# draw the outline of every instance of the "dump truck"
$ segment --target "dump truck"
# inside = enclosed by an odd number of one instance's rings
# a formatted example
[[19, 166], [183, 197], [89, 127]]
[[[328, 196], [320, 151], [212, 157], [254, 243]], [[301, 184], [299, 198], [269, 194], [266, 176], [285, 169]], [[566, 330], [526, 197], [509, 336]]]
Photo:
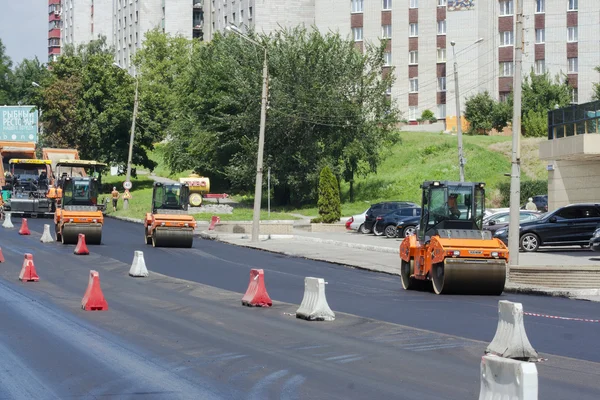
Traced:
[[5, 178], [6, 172], [10, 172], [10, 167], [9, 163], [10, 159], [36, 159], [36, 144], [32, 142], [4, 141], [0, 141], [0, 156], [1, 160], [0, 165], [0, 186], [4, 187], [6, 185]]
[[76, 244], [78, 240], [78, 234], [85, 234], [86, 244], [101, 244], [102, 230], [104, 219], [102, 212], [97, 209], [99, 186], [97, 177], [86, 177], [65, 177], [62, 183], [62, 187], [61, 200], [56, 209], [54, 219], [56, 236], [56, 240], [60, 241], [64, 244]]
[[52, 171], [50, 161], [34, 159], [10, 159], [8, 163], [8, 170], [5, 174], [5, 184], [2, 188], [2, 212], [9, 212], [15, 215], [38, 217], [44, 217], [51, 216], [54, 211], [54, 201], [47, 196], [51, 183]]
[[[55, 171], [57, 179], [56, 178], [56, 183], [49, 191], [48, 197], [54, 199], [58, 205], [60, 204], [62, 193], [62, 188], [64, 184], [64, 180], [68, 177], [87, 177], [88, 173], [93, 177], [97, 179], [99, 189], [101, 186], [101, 176], [102, 172], [107, 166], [107, 164], [91, 160], [67, 159], [60, 159], [55, 161], [56, 168]], [[106, 213], [106, 204], [97, 202], [96, 206], [101, 212]]]
[[[52, 163], [53, 172], [57, 170], [57, 164], [59, 161], [70, 160], [79, 160], [79, 155], [78, 150], [74, 149], [45, 148], [42, 148], [42, 158], [45, 160], [50, 160]], [[55, 177], [58, 178], [58, 175]]]
[[422, 209], [419, 229], [416, 234], [406, 237], [400, 244], [401, 272], [401, 282], [405, 290], [419, 290], [431, 288], [437, 294], [468, 294], [499, 295], [504, 291], [509, 250], [500, 240], [493, 238], [490, 232], [482, 229], [482, 222], [485, 209], [485, 182], [426, 181], [422, 185]]
[[170, 183], [166, 184], [158, 182], [154, 182], [153, 187], [151, 211], [147, 213], [144, 222], [144, 235], [146, 244], [152, 244], [153, 247], [172, 247], [191, 248], [193, 244], [193, 234], [196, 224], [194, 217], [188, 214], [188, 208], [189, 188], [187, 184], [175, 183]]

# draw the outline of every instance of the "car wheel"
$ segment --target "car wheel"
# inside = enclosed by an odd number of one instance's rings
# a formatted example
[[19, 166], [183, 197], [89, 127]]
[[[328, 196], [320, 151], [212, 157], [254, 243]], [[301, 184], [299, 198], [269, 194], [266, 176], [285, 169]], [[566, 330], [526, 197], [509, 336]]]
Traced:
[[540, 245], [538, 236], [532, 233], [527, 233], [523, 235], [522, 234], [520, 241], [520, 245], [521, 249], [526, 252], [535, 252], [538, 250], [539, 246]]
[[396, 230], [396, 226], [391, 224], [387, 226], [386, 227], [384, 231], [385, 234], [387, 238], [392, 238], [396, 237], [397, 232]]
[[364, 223], [359, 226], [358, 231], [363, 234], [368, 234], [372, 232], [367, 228], [366, 227], [364, 224]]
[[377, 228], [377, 224], [374, 224], [373, 228], [373, 232], [375, 236], [382, 236], [384, 232], [383, 231], [379, 231]]
[[406, 237], [416, 234], [416, 226], [406, 226], [403, 231], [403, 236]]

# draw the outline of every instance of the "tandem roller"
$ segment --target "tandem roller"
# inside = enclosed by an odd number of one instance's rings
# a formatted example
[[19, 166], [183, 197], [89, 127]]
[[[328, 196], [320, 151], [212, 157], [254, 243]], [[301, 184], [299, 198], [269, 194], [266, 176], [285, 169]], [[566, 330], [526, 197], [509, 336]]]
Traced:
[[152, 243], [153, 247], [168, 247], [191, 248], [193, 244], [193, 229], [188, 229], [184, 230], [179, 228], [159, 228], [161, 227], [155, 229], [152, 235]]
[[97, 245], [101, 244], [102, 234], [102, 224], [89, 224], [67, 223], [62, 226], [61, 241], [64, 244], [77, 244], [79, 234], [84, 234], [87, 244]]
[[504, 289], [506, 277], [506, 262], [503, 260], [487, 259], [445, 259], [444, 262], [434, 264], [431, 271], [431, 278], [433, 289], [436, 294], [459, 294], [482, 295], [500, 295]]

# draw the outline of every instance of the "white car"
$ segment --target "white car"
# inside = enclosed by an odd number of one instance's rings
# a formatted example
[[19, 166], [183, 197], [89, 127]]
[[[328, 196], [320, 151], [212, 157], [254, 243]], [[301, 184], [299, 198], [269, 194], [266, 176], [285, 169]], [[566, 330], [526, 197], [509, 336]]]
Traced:
[[364, 229], [364, 225], [363, 224], [365, 220], [367, 209], [361, 214], [355, 215], [349, 218], [346, 222], [346, 229], [349, 230], [357, 231], [361, 233], [369, 233], [368, 231]]

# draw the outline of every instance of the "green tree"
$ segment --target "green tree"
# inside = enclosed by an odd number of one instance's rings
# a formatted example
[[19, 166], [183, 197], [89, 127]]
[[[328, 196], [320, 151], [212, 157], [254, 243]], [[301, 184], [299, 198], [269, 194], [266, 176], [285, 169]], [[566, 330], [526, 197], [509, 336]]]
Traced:
[[495, 110], [497, 103], [490, 95], [488, 91], [470, 96], [465, 103], [465, 117], [469, 123], [470, 126], [469, 131], [470, 134], [484, 134], [489, 132], [493, 127], [494, 117]]
[[341, 216], [341, 211], [340, 196], [338, 186], [338, 182], [328, 165], [322, 169], [320, 173], [318, 193], [318, 202], [319, 216], [314, 222], [333, 223], [338, 222]]
[[40, 100], [39, 91], [31, 84], [34, 82], [40, 85], [44, 85], [50, 77], [50, 73], [44, 64], [40, 63], [37, 57], [33, 59], [25, 59], [14, 68], [12, 79], [12, 83], [13, 101], [16, 103], [20, 102], [22, 104], [37, 104]]
[[7, 105], [12, 103], [13, 96], [12, 77], [12, 73], [11, 68], [13, 63], [6, 53], [6, 49], [0, 38], [0, 105]]
[[523, 136], [534, 137], [541, 137], [546, 135], [548, 130], [547, 118], [547, 114], [544, 112], [533, 110], [528, 110], [524, 117], [522, 121], [523, 131]]

